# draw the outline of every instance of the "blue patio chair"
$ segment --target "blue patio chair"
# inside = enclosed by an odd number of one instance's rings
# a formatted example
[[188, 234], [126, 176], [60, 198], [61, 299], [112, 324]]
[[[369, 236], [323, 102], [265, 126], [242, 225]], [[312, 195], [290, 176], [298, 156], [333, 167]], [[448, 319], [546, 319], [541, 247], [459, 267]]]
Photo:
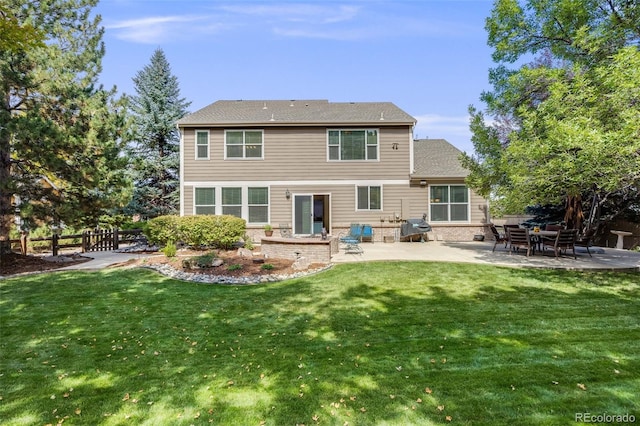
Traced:
[[351, 224], [350, 229], [348, 234], [340, 234], [339, 239], [340, 243], [344, 245], [344, 249], [345, 253], [349, 253], [360, 254], [364, 252], [360, 244], [362, 241], [363, 229], [363, 225], [357, 224]]
[[373, 228], [371, 225], [365, 224], [366, 225], [362, 225], [362, 238], [363, 242], [365, 240], [369, 241], [373, 243], [374, 241], [374, 234]]

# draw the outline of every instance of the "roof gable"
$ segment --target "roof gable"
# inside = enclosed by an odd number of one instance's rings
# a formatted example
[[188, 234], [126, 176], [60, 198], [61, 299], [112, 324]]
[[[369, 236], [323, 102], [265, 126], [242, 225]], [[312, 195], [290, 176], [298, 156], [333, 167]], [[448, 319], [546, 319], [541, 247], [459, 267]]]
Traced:
[[258, 125], [267, 126], [290, 125], [340, 125], [375, 125], [379, 126], [390, 125], [414, 125], [417, 120], [390, 102], [354, 102], [336, 103], [325, 100], [220, 100], [180, 119], [177, 124], [181, 127], [233, 125]]

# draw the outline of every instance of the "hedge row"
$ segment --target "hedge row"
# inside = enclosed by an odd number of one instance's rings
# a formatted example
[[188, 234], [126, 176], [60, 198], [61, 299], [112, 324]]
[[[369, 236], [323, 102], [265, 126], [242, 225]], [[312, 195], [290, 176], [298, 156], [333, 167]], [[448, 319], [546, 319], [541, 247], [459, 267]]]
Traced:
[[150, 242], [164, 247], [169, 243], [183, 243], [192, 247], [213, 246], [224, 249], [230, 248], [246, 234], [246, 223], [244, 219], [228, 215], [207, 215], [185, 216], [166, 215], [157, 217], [149, 221], [146, 228], [146, 235]]

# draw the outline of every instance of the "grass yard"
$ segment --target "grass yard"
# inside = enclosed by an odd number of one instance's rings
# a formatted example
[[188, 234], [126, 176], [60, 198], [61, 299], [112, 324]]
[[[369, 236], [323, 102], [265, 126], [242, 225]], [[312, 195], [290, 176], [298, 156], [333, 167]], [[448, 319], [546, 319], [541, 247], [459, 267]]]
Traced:
[[181, 424], [285, 425], [464, 424], [575, 424], [576, 413], [632, 415], [640, 422], [640, 275], [517, 269], [465, 264], [406, 262], [344, 264], [314, 276], [261, 286], [217, 286], [178, 282], [146, 270], [115, 270], [55, 273], [0, 280], [0, 417], [3, 425], [46, 424], [136, 425]]

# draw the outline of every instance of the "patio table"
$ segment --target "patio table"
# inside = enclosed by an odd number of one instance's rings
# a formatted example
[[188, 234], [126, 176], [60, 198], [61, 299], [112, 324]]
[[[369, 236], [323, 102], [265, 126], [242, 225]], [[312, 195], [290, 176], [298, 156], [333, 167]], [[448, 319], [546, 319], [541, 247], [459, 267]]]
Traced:
[[537, 245], [538, 251], [542, 252], [542, 238], [545, 237], [556, 237], [559, 231], [543, 230], [534, 231], [536, 230], [530, 230], [529, 234], [533, 237], [534, 241]]

